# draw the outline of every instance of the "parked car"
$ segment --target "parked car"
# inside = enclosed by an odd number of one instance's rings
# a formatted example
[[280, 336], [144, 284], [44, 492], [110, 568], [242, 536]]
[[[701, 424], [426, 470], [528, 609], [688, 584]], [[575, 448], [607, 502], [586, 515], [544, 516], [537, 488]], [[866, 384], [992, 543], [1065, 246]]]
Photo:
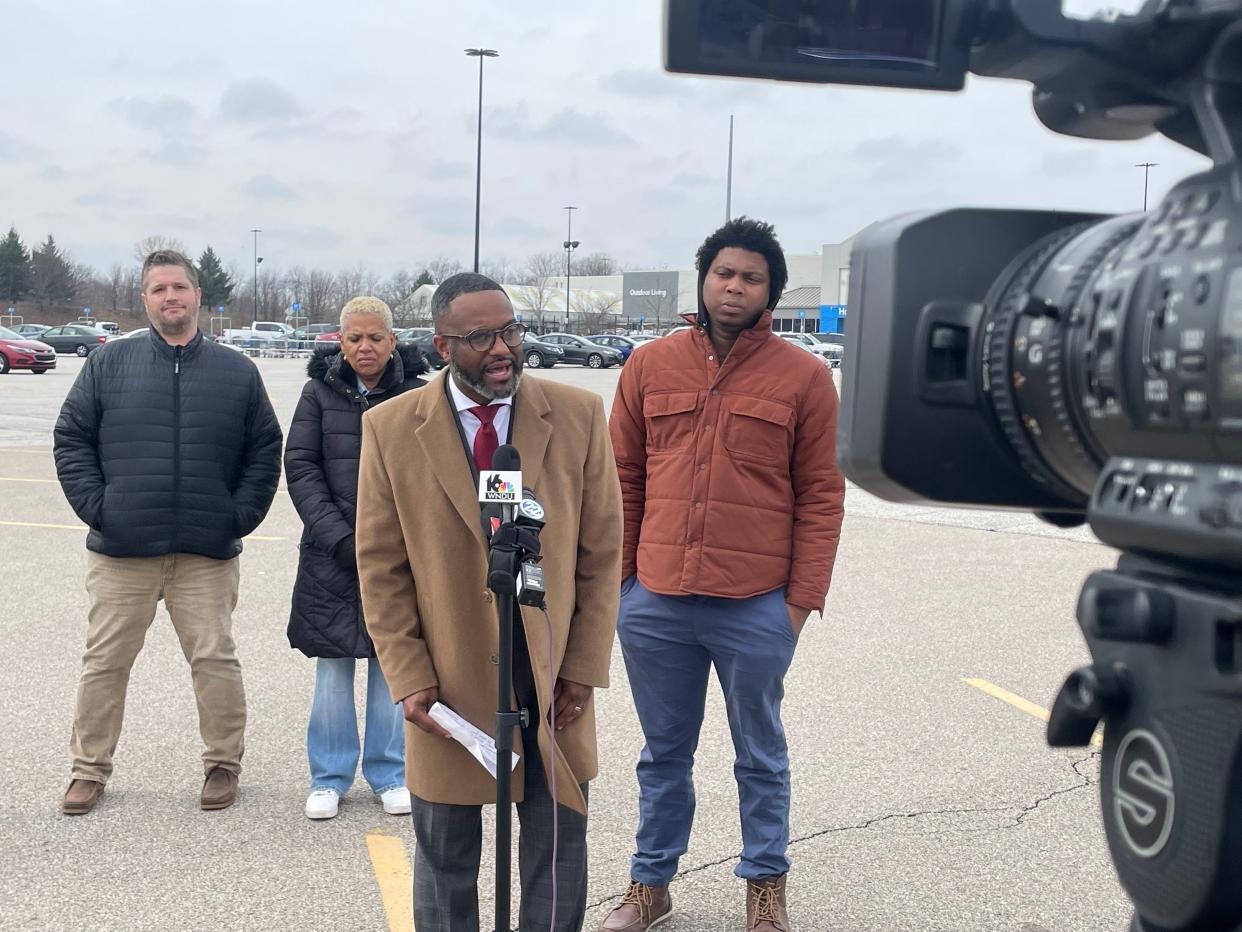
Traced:
[[814, 351], [811, 347], [800, 341], [796, 340], [788, 340], [792, 345], [811, 354], [821, 361], [826, 368], [833, 369], [833, 364], [830, 358], [825, 354]]
[[397, 330], [398, 347], [409, 345], [415, 346], [423, 355], [432, 368], [438, 370], [443, 368], [447, 363], [434, 346], [434, 329], [425, 327], [416, 327]]
[[218, 342], [262, 346], [274, 343], [283, 343], [293, 331], [291, 327], [281, 322], [267, 321], [256, 321], [250, 326], [226, 329], [218, 338]]
[[149, 327], [144, 327], [122, 333], [113, 333], [108, 336], [107, 342], [113, 342], [119, 340], [131, 339], [144, 336], [149, 333]]
[[338, 330], [340, 325], [334, 323], [315, 323], [294, 329], [287, 335], [287, 341], [290, 348], [299, 349], [309, 349], [317, 337], [321, 334]]
[[671, 328], [665, 332], [664, 336], [669, 336], [687, 330], [694, 329], [690, 324], [682, 324]]
[[844, 335], [839, 333], [823, 333], [817, 332], [810, 335], [815, 339], [829, 348], [826, 354], [833, 362], [833, 368], [839, 368], [844, 357]]
[[543, 342], [558, 346], [563, 350], [563, 361], [567, 363], [575, 363], [597, 369], [621, 364], [623, 360], [622, 353], [618, 350], [591, 342], [589, 339], [565, 333], [552, 333], [539, 337]]
[[341, 336], [339, 325], [335, 325], [332, 330], [317, 335], [314, 339], [314, 345], [318, 347], [326, 343], [340, 344]]
[[39, 335], [51, 328], [49, 325], [35, 324], [21, 324], [8, 329], [10, 329], [21, 336], [26, 338], [37, 339]]
[[111, 334], [118, 334], [120, 331], [120, 327], [116, 322], [108, 321], [99, 321], [93, 325], [106, 331]]
[[585, 338], [590, 342], [615, 349], [622, 354], [622, 364], [627, 360], [635, 348], [639, 345], [639, 341], [629, 336], [611, 334], [592, 335]]
[[526, 367], [531, 369], [552, 368], [556, 363], [564, 361], [565, 351], [561, 346], [544, 341], [543, 338], [527, 333], [524, 337], [522, 348]]
[[80, 357], [84, 357], [105, 343], [109, 336], [108, 332], [97, 327], [74, 323], [50, 328], [40, 335], [39, 341], [51, 346], [58, 353], [73, 353]]
[[28, 370], [39, 375], [56, 366], [56, 354], [51, 346], [41, 341], [28, 338], [22, 334], [8, 328], [0, 327], [0, 376], [14, 370]]
[[778, 334], [783, 338], [831, 360], [835, 358], [834, 367], [839, 365], [843, 349], [838, 345], [833, 349], [834, 344], [822, 342], [810, 333], [803, 333], [783, 332]]

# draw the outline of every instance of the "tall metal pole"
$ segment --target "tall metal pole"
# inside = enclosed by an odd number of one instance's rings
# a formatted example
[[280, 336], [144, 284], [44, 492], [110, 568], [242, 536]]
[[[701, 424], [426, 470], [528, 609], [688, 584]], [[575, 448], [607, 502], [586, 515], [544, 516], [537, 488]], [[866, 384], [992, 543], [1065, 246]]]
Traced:
[[734, 118], [731, 114], [729, 126], [728, 159], [726, 197], [726, 212], [725, 219], [726, 225], [731, 219], [731, 193], [733, 158], [733, 134]]
[[1145, 163], [1137, 163], [1134, 167], [1142, 167], [1144, 170], [1143, 208], [1146, 213], [1148, 204], [1148, 185], [1149, 171], [1151, 167], [1155, 167], [1160, 163], [1143, 162]]
[[258, 318], [258, 269], [259, 261], [257, 249], [257, 239], [261, 229], [252, 229], [252, 233], [254, 238], [254, 269], [253, 292], [252, 327]]
[[576, 244], [572, 239], [572, 212], [577, 208], [573, 206], [566, 206], [567, 216], [567, 237], [565, 244], [567, 256], [566, 279], [566, 301], [565, 322], [566, 332], [570, 329], [571, 270], [572, 260], [572, 251]]
[[467, 56], [479, 58], [478, 105], [476, 150], [476, 194], [474, 236], [473, 269], [475, 273], [479, 273], [480, 235], [481, 170], [481, 142], [482, 120], [483, 90], [483, 60], [487, 57], [497, 57], [499, 53], [495, 50], [484, 48], [472, 48], [464, 50]]

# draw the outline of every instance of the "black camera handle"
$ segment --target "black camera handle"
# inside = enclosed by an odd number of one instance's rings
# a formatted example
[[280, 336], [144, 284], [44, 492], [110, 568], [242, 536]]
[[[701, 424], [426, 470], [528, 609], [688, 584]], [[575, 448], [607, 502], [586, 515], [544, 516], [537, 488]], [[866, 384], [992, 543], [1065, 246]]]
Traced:
[[1101, 809], [1109, 848], [1121, 883], [1137, 909], [1130, 932], [1234, 932], [1242, 927], [1242, 886], [1237, 878], [1242, 861], [1242, 587], [1236, 573], [1208, 571], [1182, 563], [1124, 553], [1116, 569], [1093, 573], [1082, 588], [1076, 613], [1094, 662], [1071, 673], [1056, 699], [1048, 726], [1048, 744], [1061, 747], [1086, 746], [1099, 723], [1104, 723], [1100, 784]]

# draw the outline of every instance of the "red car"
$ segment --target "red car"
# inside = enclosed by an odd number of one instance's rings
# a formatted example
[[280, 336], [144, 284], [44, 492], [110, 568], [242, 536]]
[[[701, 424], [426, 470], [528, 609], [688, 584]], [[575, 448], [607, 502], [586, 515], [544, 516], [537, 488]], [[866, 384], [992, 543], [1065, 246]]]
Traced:
[[316, 336], [314, 340], [314, 344], [329, 343], [340, 345], [341, 339], [341, 332], [339, 328], [329, 332], [322, 333]]
[[39, 375], [56, 366], [56, 354], [52, 347], [40, 341], [26, 338], [12, 330], [4, 327], [0, 327], [0, 376], [12, 370], [25, 369]]

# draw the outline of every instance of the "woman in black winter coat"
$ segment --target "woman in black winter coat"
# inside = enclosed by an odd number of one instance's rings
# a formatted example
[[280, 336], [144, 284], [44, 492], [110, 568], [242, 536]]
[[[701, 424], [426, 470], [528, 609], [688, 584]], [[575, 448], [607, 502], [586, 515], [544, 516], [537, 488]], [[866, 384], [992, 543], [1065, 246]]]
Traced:
[[304, 524], [288, 631], [290, 645], [317, 659], [315, 691], [306, 739], [312, 781], [305, 814], [314, 820], [335, 817], [338, 804], [354, 780], [360, 752], [353, 684], [356, 659], [369, 661], [362, 772], [390, 815], [410, 812], [410, 802], [404, 779], [404, 722], [401, 705], [394, 703], [363, 622], [355, 552], [356, 501], [363, 411], [425, 382], [416, 376], [428, 369], [416, 347], [397, 348], [390, 308], [376, 297], [357, 297], [347, 303], [341, 313], [341, 348], [315, 352], [308, 365], [309, 380], [302, 392], [287, 439], [284, 461], [289, 494]]

